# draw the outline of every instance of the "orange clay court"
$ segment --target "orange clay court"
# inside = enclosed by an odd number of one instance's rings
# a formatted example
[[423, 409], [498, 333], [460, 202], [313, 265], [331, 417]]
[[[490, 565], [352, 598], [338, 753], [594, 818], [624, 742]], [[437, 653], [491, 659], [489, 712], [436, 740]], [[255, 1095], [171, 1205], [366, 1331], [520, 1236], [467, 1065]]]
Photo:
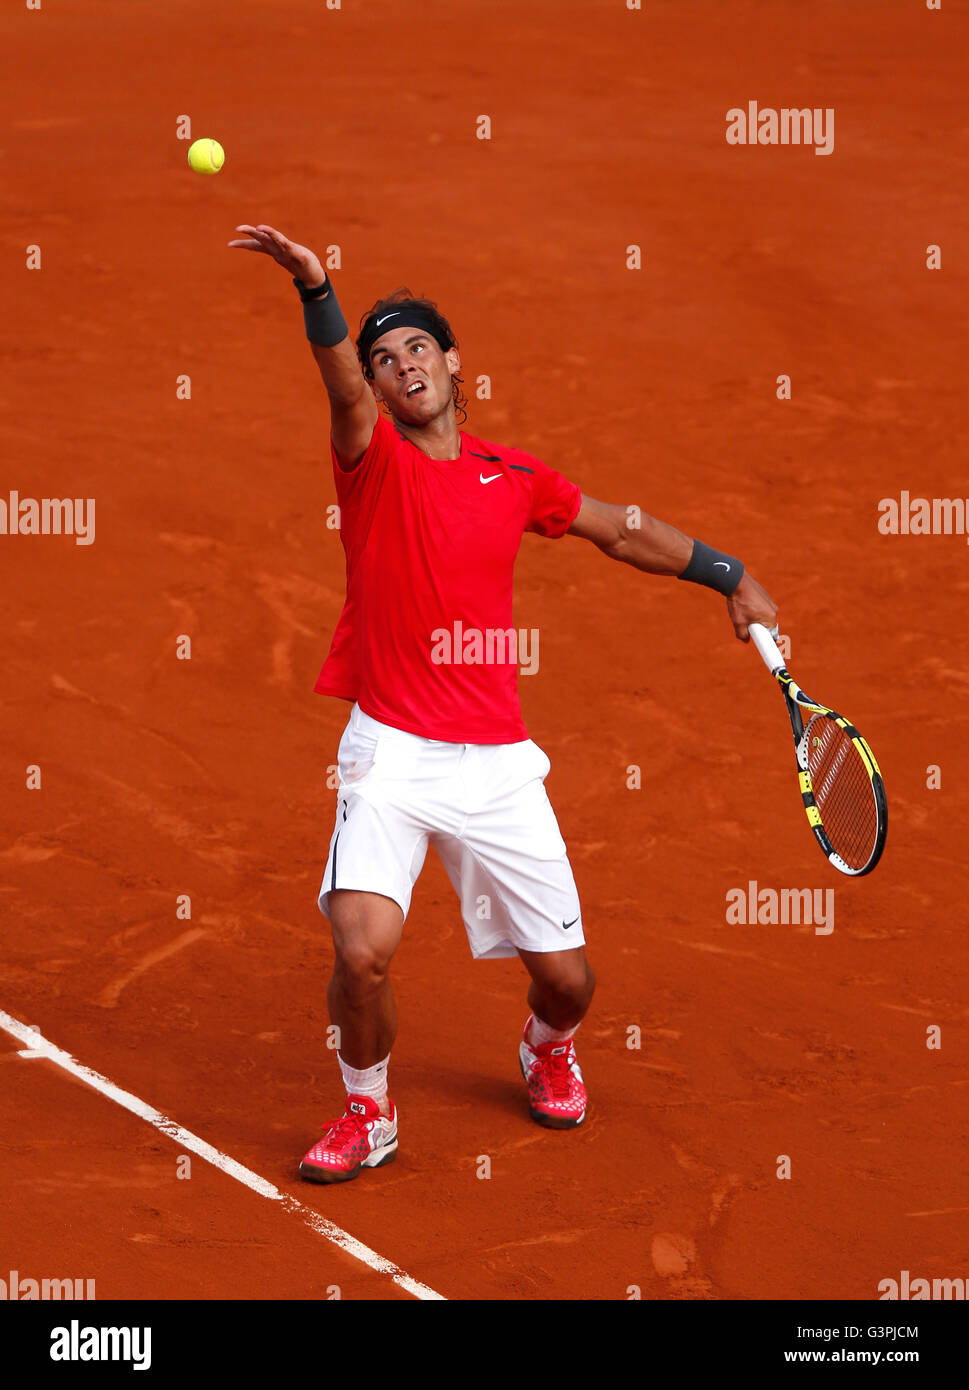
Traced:
[[[409, 1299], [623, 1299], [876, 1299], [882, 1279], [966, 1277], [967, 817], [966, 535], [882, 535], [880, 499], [965, 495], [965, 333], [964, 6], [779, 0], [487, 3], [360, 4], [47, 1], [4, 8], [2, 254], [5, 295], [1, 498], [96, 498], [96, 537], [0, 535], [3, 647], [0, 1010], [271, 1186], [271, 1200], [0, 1030], [1, 1276], [95, 1278], [98, 1299]], [[430, 855], [392, 971], [401, 1023], [391, 1065], [402, 1130], [398, 1161], [342, 1187], [314, 1188], [296, 1179], [298, 1159], [343, 1099], [324, 999], [332, 946], [316, 900], [337, 798], [326, 778], [350, 707], [312, 693], [345, 590], [323, 392], [285, 274], [225, 246], [240, 222], [267, 222], [320, 252], [340, 247], [334, 279], [352, 331], [376, 296], [404, 284], [437, 300], [459, 336], [474, 434], [535, 453], [595, 497], [643, 509], [740, 557], [778, 603], [794, 676], [857, 723], [878, 755], [889, 797], [888, 848], [874, 875], [853, 882], [830, 870], [804, 823], [782, 700], [753, 649], [736, 641], [718, 595], [614, 565], [580, 540], [525, 538], [517, 567], [516, 623], [541, 630], [541, 670], [519, 681], [528, 731], [552, 759], [548, 788], [575, 870], [598, 992], [578, 1038], [591, 1109], [581, 1129], [557, 1134], [531, 1124], [516, 1058], [527, 978], [518, 960], [473, 963], [450, 883]], [[834, 110], [834, 149], [728, 145], [725, 114], [748, 103]], [[834, 890], [834, 929], [727, 922], [727, 893], [749, 885]], [[227, 150], [216, 178], [192, 173], [177, 121]], [[338, 1244], [321, 1217], [380, 1257], [369, 1265]]]

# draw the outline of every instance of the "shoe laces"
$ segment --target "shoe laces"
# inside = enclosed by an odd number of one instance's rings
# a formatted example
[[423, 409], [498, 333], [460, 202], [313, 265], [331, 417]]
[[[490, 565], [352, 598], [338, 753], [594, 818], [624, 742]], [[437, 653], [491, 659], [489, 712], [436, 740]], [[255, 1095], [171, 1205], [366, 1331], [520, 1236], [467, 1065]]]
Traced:
[[359, 1131], [366, 1122], [362, 1116], [350, 1113], [346, 1113], [340, 1117], [332, 1121], [324, 1123], [322, 1127], [322, 1148], [339, 1148], [354, 1138]]
[[553, 1097], [557, 1099], [567, 1099], [570, 1094], [572, 1080], [570, 1058], [570, 1049], [566, 1049], [563, 1053], [538, 1059], [537, 1063], [548, 1082]]

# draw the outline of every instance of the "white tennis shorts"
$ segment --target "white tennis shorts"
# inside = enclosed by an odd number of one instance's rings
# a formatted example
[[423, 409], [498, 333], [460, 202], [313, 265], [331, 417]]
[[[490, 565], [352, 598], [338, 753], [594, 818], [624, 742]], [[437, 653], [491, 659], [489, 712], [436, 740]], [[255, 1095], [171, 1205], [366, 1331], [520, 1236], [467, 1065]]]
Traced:
[[458, 896], [472, 954], [476, 958], [509, 957], [522, 950], [541, 952], [572, 949], [584, 944], [580, 904], [566, 848], [543, 783], [551, 766], [545, 753], [530, 739], [511, 744], [489, 745], [435, 741], [404, 732], [377, 721], [354, 706], [337, 753], [340, 782], [335, 825], [319, 897], [319, 909], [326, 915], [329, 893], [340, 888], [383, 894], [398, 903], [406, 920], [414, 885], [422, 869], [429, 843], [435, 846]]

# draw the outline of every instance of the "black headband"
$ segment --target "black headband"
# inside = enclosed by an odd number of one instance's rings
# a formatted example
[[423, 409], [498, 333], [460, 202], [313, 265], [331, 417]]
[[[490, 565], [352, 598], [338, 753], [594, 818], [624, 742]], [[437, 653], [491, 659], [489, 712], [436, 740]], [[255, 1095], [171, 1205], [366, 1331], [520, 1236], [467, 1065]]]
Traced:
[[370, 355], [374, 345], [384, 333], [400, 328], [411, 327], [424, 331], [436, 340], [443, 352], [455, 345], [433, 315], [420, 307], [405, 307], [395, 311], [389, 309], [380, 314], [373, 314], [366, 320], [357, 342], [358, 353], [366, 370], [371, 371]]

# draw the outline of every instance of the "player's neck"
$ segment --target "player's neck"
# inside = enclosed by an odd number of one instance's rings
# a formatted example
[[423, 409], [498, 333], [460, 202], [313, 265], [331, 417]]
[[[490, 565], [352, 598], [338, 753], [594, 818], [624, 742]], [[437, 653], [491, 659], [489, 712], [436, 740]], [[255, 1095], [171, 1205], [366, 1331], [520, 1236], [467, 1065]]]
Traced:
[[444, 415], [423, 426], [415, 426], [401, 422], [395, 418], [394, 423], [397, 431], [433, 459], [441, 461], [456, 461], [460, 458], [462, 450], [461, 435], [453, 408]]

